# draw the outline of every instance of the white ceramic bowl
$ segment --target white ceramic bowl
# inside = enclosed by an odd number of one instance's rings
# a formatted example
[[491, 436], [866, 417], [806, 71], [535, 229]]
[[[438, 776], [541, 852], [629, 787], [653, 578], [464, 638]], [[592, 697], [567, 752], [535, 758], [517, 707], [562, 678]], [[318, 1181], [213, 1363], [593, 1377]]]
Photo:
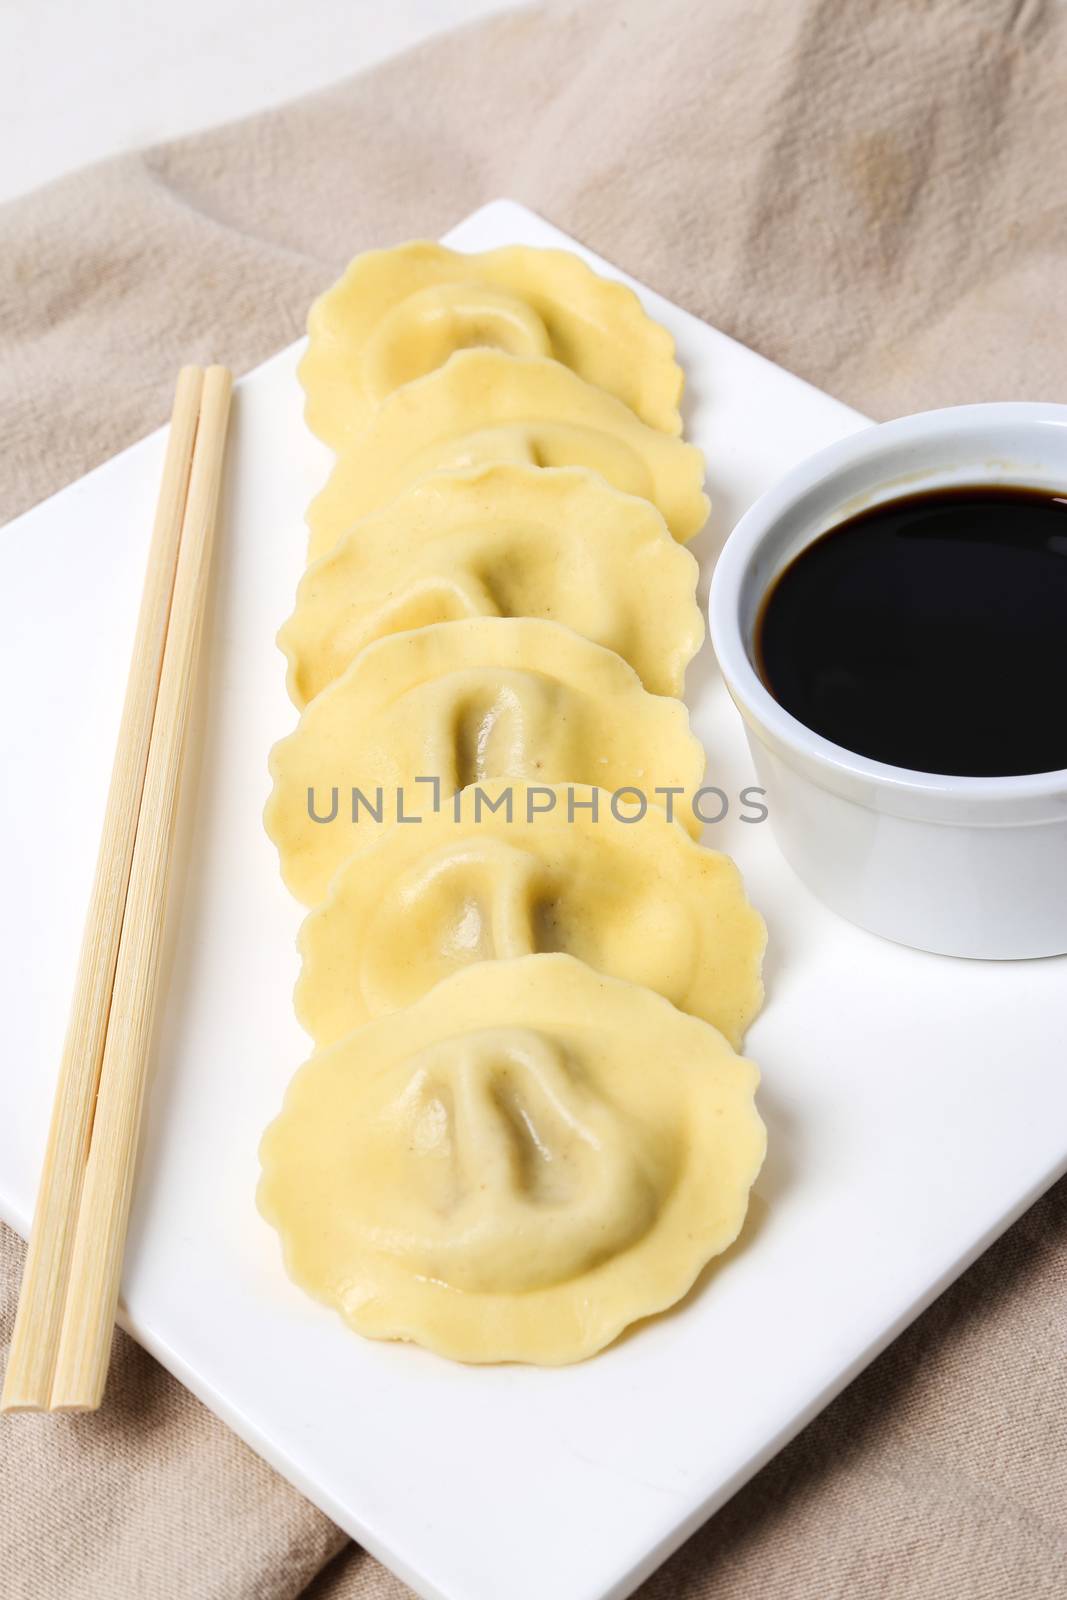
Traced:
[[[714, 574], [710, 603], [710, 632], [727, 687], [742, 716], [780, 849], [800, 876], [828, 906], [864, 928], [911, 946], [949, 955], [996, 959], [1037, 957], [1067, 952], [1067, 771], [995, 778], [932, 775], [891, 766], [845, 750], [804, 726], [773, 699], [754, 669], [753, 633], [761, 599], [781, 570], [812, 540], [863, 506], [928, 488], [984, 482], [1048, 487], [1067, 495], [1067, 406], [1004, 402], [927, 412], [860, 431], [799, 464], [743, 516], [727, 542]], [[1067, 717], [1067, 707], [1049, 700], [1048, 716]], [[1035, 682], [1034, 695], [1048, 694], [1047, 687]]]

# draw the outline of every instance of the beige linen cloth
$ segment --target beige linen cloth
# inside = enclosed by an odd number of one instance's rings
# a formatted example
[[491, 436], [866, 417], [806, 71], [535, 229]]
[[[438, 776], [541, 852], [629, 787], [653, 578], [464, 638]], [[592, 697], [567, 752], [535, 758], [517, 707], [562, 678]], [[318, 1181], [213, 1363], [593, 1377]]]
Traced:
[[[309, 300], [357, 249], [440, 232], [487, 198], [516, 196], [646, 282], [790, 369], [878, 418], [938, 404], [994, 398], [1067, 398], [1067, 12], [1051, 0], [839, 0], [598, 3], [516, 12], [432, 43], [355, 81], [252, 120], [97, 167], [0, 210], [0, 517], [14, 516], [163, 421], [180, 361], [218, 359], [244, 371], [299, 335]], [[1067, 1593], [1067, 1189], [1062, 1185], [1036, 1207], [642, 1589], [645, 1600], [714, 1596], [718, 1600], [1061, 1600]], [[11, 1600], [398, 1600], [408, 1592], [271, 1472], [128, 1339], [119, 1336], [105, 1408], [95, 1417], [6, 1419], [0, 1426], [0, 1595]], [[2, 1239], [2, 1334], [9, 1336], [22, 1249], [10, 1233]]]

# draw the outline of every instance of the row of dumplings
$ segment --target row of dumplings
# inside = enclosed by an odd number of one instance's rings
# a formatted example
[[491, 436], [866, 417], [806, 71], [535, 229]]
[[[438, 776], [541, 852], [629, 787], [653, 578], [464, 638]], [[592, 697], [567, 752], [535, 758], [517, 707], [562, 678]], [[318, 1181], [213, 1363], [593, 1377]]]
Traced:
[[686, 668], [703, 639], [694, 558], [684, 547], [707, 517], [701, 453], [681, 439], [681, 376], [669, 334], [646, 315], [635, 295], [564, 252], [514, 247], [472, 257], [423, 243], [362, 255], [312, 308], [302, 373], [308, 425], [337, 452], [331, 479], [309, 508], [309, 563], [280, 636], [299, 724], [273, 751], [266, 820], [288, 887], [310, 910], [301, 931], [297, 1011], [316, 1052], [297, 1073], [261, 1147], [260, 1210], [279, 1231], [290, 1276], [368, 1336], [411, 1340], [458, 1360], [563, 1363], [593, 1354], [632, 1322], [675, 1303], [739, 1231], [764, 1148], [753, 1066], [734, 1053], [760, 1004], [764, 930], [729, 859], [702, 846], [654, 804], [629, 817], [607, 802], [618, 791], [698, 790], [706, 762], [680, 698]]

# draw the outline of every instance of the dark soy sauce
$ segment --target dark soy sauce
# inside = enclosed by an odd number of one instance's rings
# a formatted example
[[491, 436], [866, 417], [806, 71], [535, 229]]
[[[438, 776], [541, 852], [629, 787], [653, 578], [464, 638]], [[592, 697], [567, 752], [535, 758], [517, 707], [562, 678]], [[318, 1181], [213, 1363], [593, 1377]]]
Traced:
[[773, 697], [804, 725], [850, 751], [894, 765], [935, 774], [991, 776], [1045, 772], [1067, 768], [1067, 497], [1032, 489], [976, 486], [918, 493], [865, 509], [824, 534], [795, 558], [769, 590], [756, 623], [757, 670]]

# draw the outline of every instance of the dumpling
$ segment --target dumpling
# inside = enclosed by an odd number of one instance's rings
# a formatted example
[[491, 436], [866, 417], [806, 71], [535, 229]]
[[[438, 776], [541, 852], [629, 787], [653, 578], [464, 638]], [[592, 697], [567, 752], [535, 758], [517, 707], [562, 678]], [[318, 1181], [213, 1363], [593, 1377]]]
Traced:
[[[705, 752], [691, 733], [684, 703], [646, 693], [633, 670], [619, 656], [555, 623], [526, 619], [480, 619], [437, 624], [388, 637], [370, 646], [306, 708], [294, 733], [274, 746], [270, 763], [274, 786], [265, 811], [266, 828], [279, 850], [283, 878], [295, 897], [311, 905], [323, 899], [331, 876], [375, 827], [365, 802], [380, 801], [380, 821], [395, 805], [411, 816], [429, 810], [437, 793], [444, 798], [473, 783], [499, 778], [550, 784], [571, 780], [614, 790], [627, 785], [678, 785], [688, 793], [700, 787]], [[682, 812], [695, 833], [699, 827], [689, 806]]]
[[596, 973], [567, 955], [552, 954], [466, 967], [405, 1011], [373, 1021], [299, 1069], [261, 1145], [260, 1210], [280, 1234], [290, 1277], [368, 1337], [413, 1341], [458, 1361], [562, 1364], [590, 1357], [636, 1320], [663, 1310], [684, 1296], [705, 1264], [737, 1238], [764, 1154], [765, 1132], [754, 1103], [758, 1071], [707, 1024], [676, 1010], [658, 994]]
[[526, 785], [512, 784], [511, 818], [495, 805], [508, 786], [496, 782], [458, 796], [458, 820], [451, 805], [419, 826], [393, 825], [364, 845], [336, 874], [326, 902], [307, 917], [299, 934], [303, 965], [296, 992], [297, 1016], [319, 1047], [331, 1044], [371, 1018], [399, 1010], [460, 968], [475, 962], [552, 951], [566, 952], [609, 974], [655, 989], [679, 1007], [717, 1026], [736, 1048], [762, 1001], [760, 970], [765, 940], [764, 922], [746, 900], [740, 874], [729, 857], [698, 845], [656, 806], [638, 820], [619, 820], [628, 813], [620, 801], [616, 817], [607, 792], [596, 794], [597, 818], [589, 810], [594, 790], [571, 786], [576, 805], [568, 807], [568, 789], [539, 793], [529, 806]]
[[590, 382], [616, 396], [650, 426], [675, 435], [682, 430], [678, 407], [684, 380], [669, 332], [646, 315], [632, 289], [596, 275], [578, 256], [562, 251], [513, 246], [480, 254], [463, 254], [433, 243], [415, 242], [397, 248], [371, 251], [354, 259], [340, 280], [315, 301], [309, 314], [309, 347], [300, 367], [309, 428], [335, 449], [342, 449], [365, 425], [376, 406], [399, 387], [441, 366], [457, 349], [493, 347], [513, 355], [553, 357]]
[[680, 694], [686, 667], [703, 639], [703, 618], [694, 598], [698, 569], [695, 559], [672, 539], [659, 513], [647, 501], [619, 493], [585, 469], [543, 469], [507, 464], [424, 478], [380, 511], [360, 521], [302, 577], [294, 612], [278, 636], [290, 665], [287, 684], [299, 708], [341, 673], [362, 647], [389, 633], [470, 616], [530, 616], [561, 622], [625, 657], [652, 693]]
[[325, 554], [354, 522], [398, 495], [406, 487], [432, 470], [465, 468], [494, 461], [516, 461], [538, 466], [583, 466], [595, 470], [617, 488], [654, 502], [678, 541], [686, 542], [704, 526], [709, 506], [703, 491], [704, 462], [700, 449], [643, 424], [624, 404], [553, 360], [513, 357], [494, 350], [468, 350], [454, 354], [444, 366], [390, 394], [338, 459], [325, 488], [308, 509], [309, 560]]

